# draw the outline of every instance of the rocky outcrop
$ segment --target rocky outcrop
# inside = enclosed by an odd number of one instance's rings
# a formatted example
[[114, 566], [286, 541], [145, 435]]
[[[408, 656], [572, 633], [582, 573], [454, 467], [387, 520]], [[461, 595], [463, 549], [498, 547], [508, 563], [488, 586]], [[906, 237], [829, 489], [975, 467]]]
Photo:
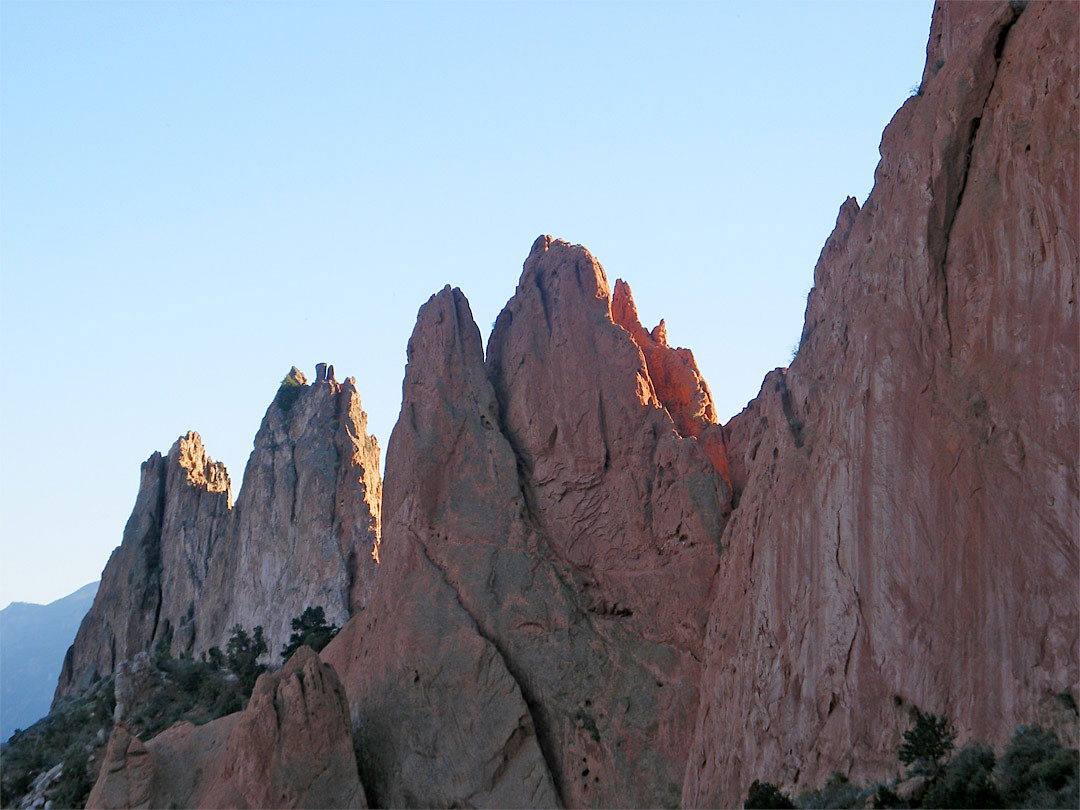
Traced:
[[145, 743], [120, 723], [113, 729], [102, 768], [86, 805], [91, 808], [186, 807], [226, 808], [233, 807], [289, 808], [367, 807], [363, 789], [358, 779], [344, 691], [332, 669], [319, 661], [312, 649], [302, 646], [281, 671], [260, 676], [247, 709], [200, 726], [180, 722]]
[[353, 378], [337, 384], [326, 369], [312, 386], [295, 368], [285, 378], [259, 429], [237, 504], [231, 505], [229, 479], [224, 466], [211, 460], [194, 431], [179, 439], [165, 458], [156, 453], [143, 465], [140, 491], [121, 544], [105, 567], [99, 592], [68, 653], [56, 694], [57, 698], [99, 676], [114, 672], [120, 664], [163, 638], [174, 655], [200, 653], [225, 644], [234, 625], [263, 626], [273, 659], [289, 637], [291, 619], [310, 606], [323, 606], [329, 621], [342, 624], [367, 601], [375, 579], [381, 493], [377, 444], [368, 432]]
[[[314, 386], [292, 372], [264, 420], [236, 508], [229, 509], [227, 480], [190, 436], [146, 464], [136, 511], [64, 671], [70, 685], [171, 633], [173, 651], [198, 651], [256, 615], [279, 645], [290, 617], [317, 603], [338, 623], [363, 604], [321, 656], [342, 678], [348, 707], [311, 654], [260, 684], [247, 711], [199, 728], [180, 724], [141, 747], [120, 731], [95, 795], [101, 803], [284, 804], [359, 802], [341, 739], [347, 711], [361, 780], [375, 806], [732, 806], [758, 778], [795, 790], [820, 786], [834, 769], [859, 778], [890, 776], [909, 707], [948, 714], [966, 738], [1002, 742], [1017, 724], [1035, 719], [1075, 732], [1080, 685], [1078, 344], [1077, 5], [955, 2], [936, 7], [922, 85], [885, 130], [874, 189], [864, 206], [847, 199], [818, 261], [798, 353], [789, 368], [772, 371], [745, 411], [722, 427], [692, 353], [668, 345], [663, 322], [650, 332], [642, 328], [627, 284], [610, 291], [604, 270], [584, 248], [542, 236], [533, 246], [514, 295], [496, 321], [485, 353], [465, 296], [449, 286], [422, 306], [409, 346], [401, 413], [389, 444], [381, 540], [377, 457], [352, 386], [320, 365]], [[330, 761], [329, 783], [304, 768]]]
[[734, 804], [756, 777], [793, 787], [818, 786], [832, 769], [864, 775], [889, 775], [910, 704], [951, 716], [965, 737], [1000, 742], [1021, 722], [1030, 722], [1048, 698], [1076, 707], [1078, 656], [1077, 318], [1077, 6], [1067, 3], [940, 3], [935, 12], [922, 91], [902, 106], [883, 136], [875, 187], [863, 208], [848, 199], [815, 270], [800, 350], [791, 367], [769, 374], [756, 401], [726, 426], [739, 505], [727, 527], [708, 636], [702, 699], [682, 801], [687, 805]]
[[[187, 608], [196, 587], [185, 563], [178, 571], [174, 561], [179, 556], [196, 560], [208, 555], [208, 539], [226, 534], [231, 506], [230, 483], [224, 466], [209, 459], [197, 433], [191, 432], [178, 439], [165, 457], [155, 452], [142, 466], [139, 492], [120, 545], [112, 554], [104, 570], [96, 597], [67, 653], [54, 700], [86, 684], [96, 676], [112, 673], [122, 661], [129, 659], [166, 633], [165, 622], [179, 626], [181, 618], [187, 619]], [[181, 590], [163, 615], [163, 600], [177, 583]]]
[[662, 404], [674, 421], [681, 435], [697, 439], [722, 478], [730, 486], [730, 466], [724, 432], [719, 423], [709, 388], [698, 368], [690, 349], [669, 347], [667, 343], [666, 323], [662, 320], [650, 333], [641, 325], [629, 285], [621, 279], [616, 281], [611, 302], [612, 320], [627, 331], [641, 351], [646, 363], [655, 399]]
[[697, 440], [681, 436], [656, 392], [640, 347], [612, 319], [605, 272], [585, 249], [542, 236], [529, 255], [517, 292], [496, 323], [485, 362], [478, 331], [461, 291], [445, 289], [422, 308], [409, 347], [402, 411], [388, 449], [382, 570], [373, 602], [322, 655], [340, 671], [350, 696], [365, 783], [377, 805], [602, 806], [663, 806], [677, 800], [694, 711], [705, 614], [731, 492]]

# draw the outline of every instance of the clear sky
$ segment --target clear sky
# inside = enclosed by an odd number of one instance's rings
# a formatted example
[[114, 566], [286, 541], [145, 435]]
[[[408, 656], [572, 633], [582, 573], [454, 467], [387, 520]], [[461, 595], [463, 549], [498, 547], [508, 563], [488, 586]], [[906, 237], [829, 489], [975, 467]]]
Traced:
[[419, 306], [447, 282], [465, 290], [483, 337], [512, 292], [533, 239], [543, 232], [588, 246], [610, 275], [629, 281], [647, 327], [666, 317], [670, 342], [693, 349], [726, 421], [754, 397], [767, 370], [787, 364], [800, 331], [814, 263], [847, 194], [864, 200], [872, 185], [881, 131], [921, 77], [931, 2], [793, 3], [35, 3], [2, 1], [0, 13], [0, 506], [3, 516], [0, 600], [48, 602], [98, 577], [135, 501], [140, 463], [190, 428], [200, 431], [212, 456], [227, 463], [236, 495], [254, 435], [281, 378], [294, 363], [312, 377], [316, 361], [335, 363], [338, 379], [355, 375], [371, 428], [384, 448], [398, 413], [407, 341]]

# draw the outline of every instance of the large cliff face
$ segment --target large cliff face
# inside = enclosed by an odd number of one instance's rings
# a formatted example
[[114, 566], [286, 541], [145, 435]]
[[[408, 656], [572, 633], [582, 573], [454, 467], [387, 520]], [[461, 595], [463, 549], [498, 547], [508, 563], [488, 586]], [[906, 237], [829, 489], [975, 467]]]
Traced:
[[[846, 200], [815, 270], [800, 349], [790, 368], [774, 370], [745, 411], [722, 427], [692, 353], [668, 346], [664, 327], [642, 328], [627, 284], [610, 291], [604, 270], [583, 247], [538, 238], [485, 351], [464, 295], [449, 286], [422, 306], [409, 346], [401, 413], [388, 447], [386, 490], [380, 501], [377, 456], [352, 385], [292, 377], [266, 414], [236, 507], [229, 508], [227, 478], [191, 434], [146, 464], [136, 509], [65, 669], [61, 690], [172, 631], [174, 652], [220, 644], [232, 622], [264, 624], [279, 645], [289, 617], [321, 603], [335, 621], [364, 604], [321, 656], [342, 677], [365, 796], [376, 806], [734, 806], [758, 777], [796, 788], [819, 786], [831, 770], [886, 777], [911, 706], [948, 714], [967, 737], [999, 742], [1020, 722], [1062, 720], [1075, 737], [1080, 657], [1078, 418], [1078, 192], [1077, 5], [952, 2], [935, 11], [921, 91], [901, 108], [884, 134], [874, 190], [863, 207]], [[300, 726], [279, 736], [267, 755], [305, 745]], [[200, 732], [173, 729], [159, 750]]]
[[485, 361], [478, 332], [461, 291], [446, 289], [422, 307], [409, 347], [402, 411], [388, 447], [381, 576], [371, 606], [323, 654], [341, 672], [350, 696], [366, 787], [377, 805], [665, 806], [677, 802], [695, 708], [705, 617], [731, 490], [697, 440], [681, 436], [656, 392], [646, 360], [628, 333], [612, 321], [607, 281], [600, 265], [583, 248], [541, 237], [527, 260], [518, 290], [497, 321]]
[[789, 369], [770, 373], [758, 398], [726, 427], [739, 502], [727, 530], [708, 633], [703, 693], [683, 797], [684, 804], [733, 803], [754, 778], [814, 787], [832, 770], [887, 773], [911, 704], [950, 715], [964, 737], [1000, 742], [1014, 727], [1078, 696], [1078, 662], [1077, 291], [1077, 7], [1073, 4], [948, 3], [935, 10], [922, 93], [906, 102], [884, 134], [874, 190], [863, 207], [848, 199], [817, 265], [799, 354]]
[[224, 646], [235, 623], [248, 628], [263, 624], [273, 658], [290, 634], [290, 620], [309, 606], [323, 606], [329, 620], [341, 625], [368, 600], [375, 578], [381, 492], [377, 444], [366, 432], [366, 420], [352, 379], [338, 383], [320, 367], [319, 378], [311, 386], [295, 368], [287, 375], [258, 432], [237, 504], [230, 503], [230, 482], [224, 466], [209, 459], [196, 432], [180, 438], [165, 458], [156, 453], [143, 465], [139, 496], [120, 545], [104, 568], [100, 590], [69, 651], [57, 690], [58, 698], [97, 675], [105, 675], [158, 640], [171, 637], [171, 652], [199, 654], [212, 646]]
[[[899, 111], [883, 138], [875, 188], [863, 209], [848, 199], [818, 262], [799, 354], [791, 367], [769, 373], [758, 398], [722, 429], [691, 353], [666, 346], [665, 329], [642, 329], [626, 284], [610, 295], [604, 273], [585, 250], [543, 237], [535, 243], [514, 296], [496, 323], [484, 358], [464, 297], [447, 288], [423, 308], [411, 341], [401, 416], [389, 449], [382, 579], [369, 613], [353, 621], [324, 656], [344, 673], [365, 774], [377, 804], [544, 803], [554, 794], [567, 805], [734, 804], [756, 777], [794, 787], [819, 786], [831, 770], [889, 776], [910, 706], [947, 713], [967, 736], [1000, 742], [1019, 722], [1060, 718], [1076, 734], [1077, 660], [1077, 204], [1076, 6], [1002, 3], [938, 5], [922, 89]], [[518, 767], [529, 774], [528, 787], [514, 790], [505, 781]]]

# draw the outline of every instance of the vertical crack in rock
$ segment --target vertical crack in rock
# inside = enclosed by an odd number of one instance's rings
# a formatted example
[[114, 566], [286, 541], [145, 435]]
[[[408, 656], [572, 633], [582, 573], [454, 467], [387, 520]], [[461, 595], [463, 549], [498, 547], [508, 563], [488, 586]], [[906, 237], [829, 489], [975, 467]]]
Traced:
[[[1009, 3], [1010, 16], [1001, 26], [993, 47], [994, 70], [985, 92], [977, 104], [980, 112], [969, 122], [968, 127], [961, 140], [965, 145], [956, 195], [948, 195], [940, 204], [944, 206], [944, 230], [940, 248], [932, 254], [938, 265], [938, 271], [942, 284], [942, 309], [946, 335], [946, 350], [950, 358], [952, 353], [952, 332], [949, 308], [949, 287], [947, 275], [948, 252], [953, 227], [965, 195], [973, 151], [981, 124], [999, 72], [1002, 53], [1009, 33], [1023, 12], [1023, 6], [1013, 3]], [[935, 221], [933, 216], [929, 221]]]
[[[540, 751], [558, 799], [559, 805], [565, 807], [562, 782], [559, 771], [555, 766], [557, 759], [554, 754], [550, 733], [537, 707], [537, 699], [528, 687], [528, 680], [515, 664], [496, 636], [486, 632], [480, 620], [467, 606], [458, 587], [452, 582], [446, 570], [436, 562], [419, 534], [412, 532], [412, 536], [425, 561], [439, 576], [448, 589], [454, 594], [455, 600], [470, 621], [473, 629], [497, 654], [504, 667], [515, 683], [526, 707]], [[506, 744], [513, 742], [513, 734]], [[500, 770], [506, 770], [505, 763]]]

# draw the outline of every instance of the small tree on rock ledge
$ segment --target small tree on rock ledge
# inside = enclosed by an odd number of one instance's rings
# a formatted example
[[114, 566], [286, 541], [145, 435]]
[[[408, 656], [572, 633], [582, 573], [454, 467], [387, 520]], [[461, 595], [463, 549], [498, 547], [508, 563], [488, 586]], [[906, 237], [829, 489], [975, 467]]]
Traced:
[[293, 632], [288, 643], [281, 649], [281, 657], [286, 660], [301, 646], [305, 645], [310, 647], [316, 652], [320, 652], [336, 636], [340, 629], [335, 625], [327, 623], [323, 607], [307, 607], [302, 614], [291, 621]]

